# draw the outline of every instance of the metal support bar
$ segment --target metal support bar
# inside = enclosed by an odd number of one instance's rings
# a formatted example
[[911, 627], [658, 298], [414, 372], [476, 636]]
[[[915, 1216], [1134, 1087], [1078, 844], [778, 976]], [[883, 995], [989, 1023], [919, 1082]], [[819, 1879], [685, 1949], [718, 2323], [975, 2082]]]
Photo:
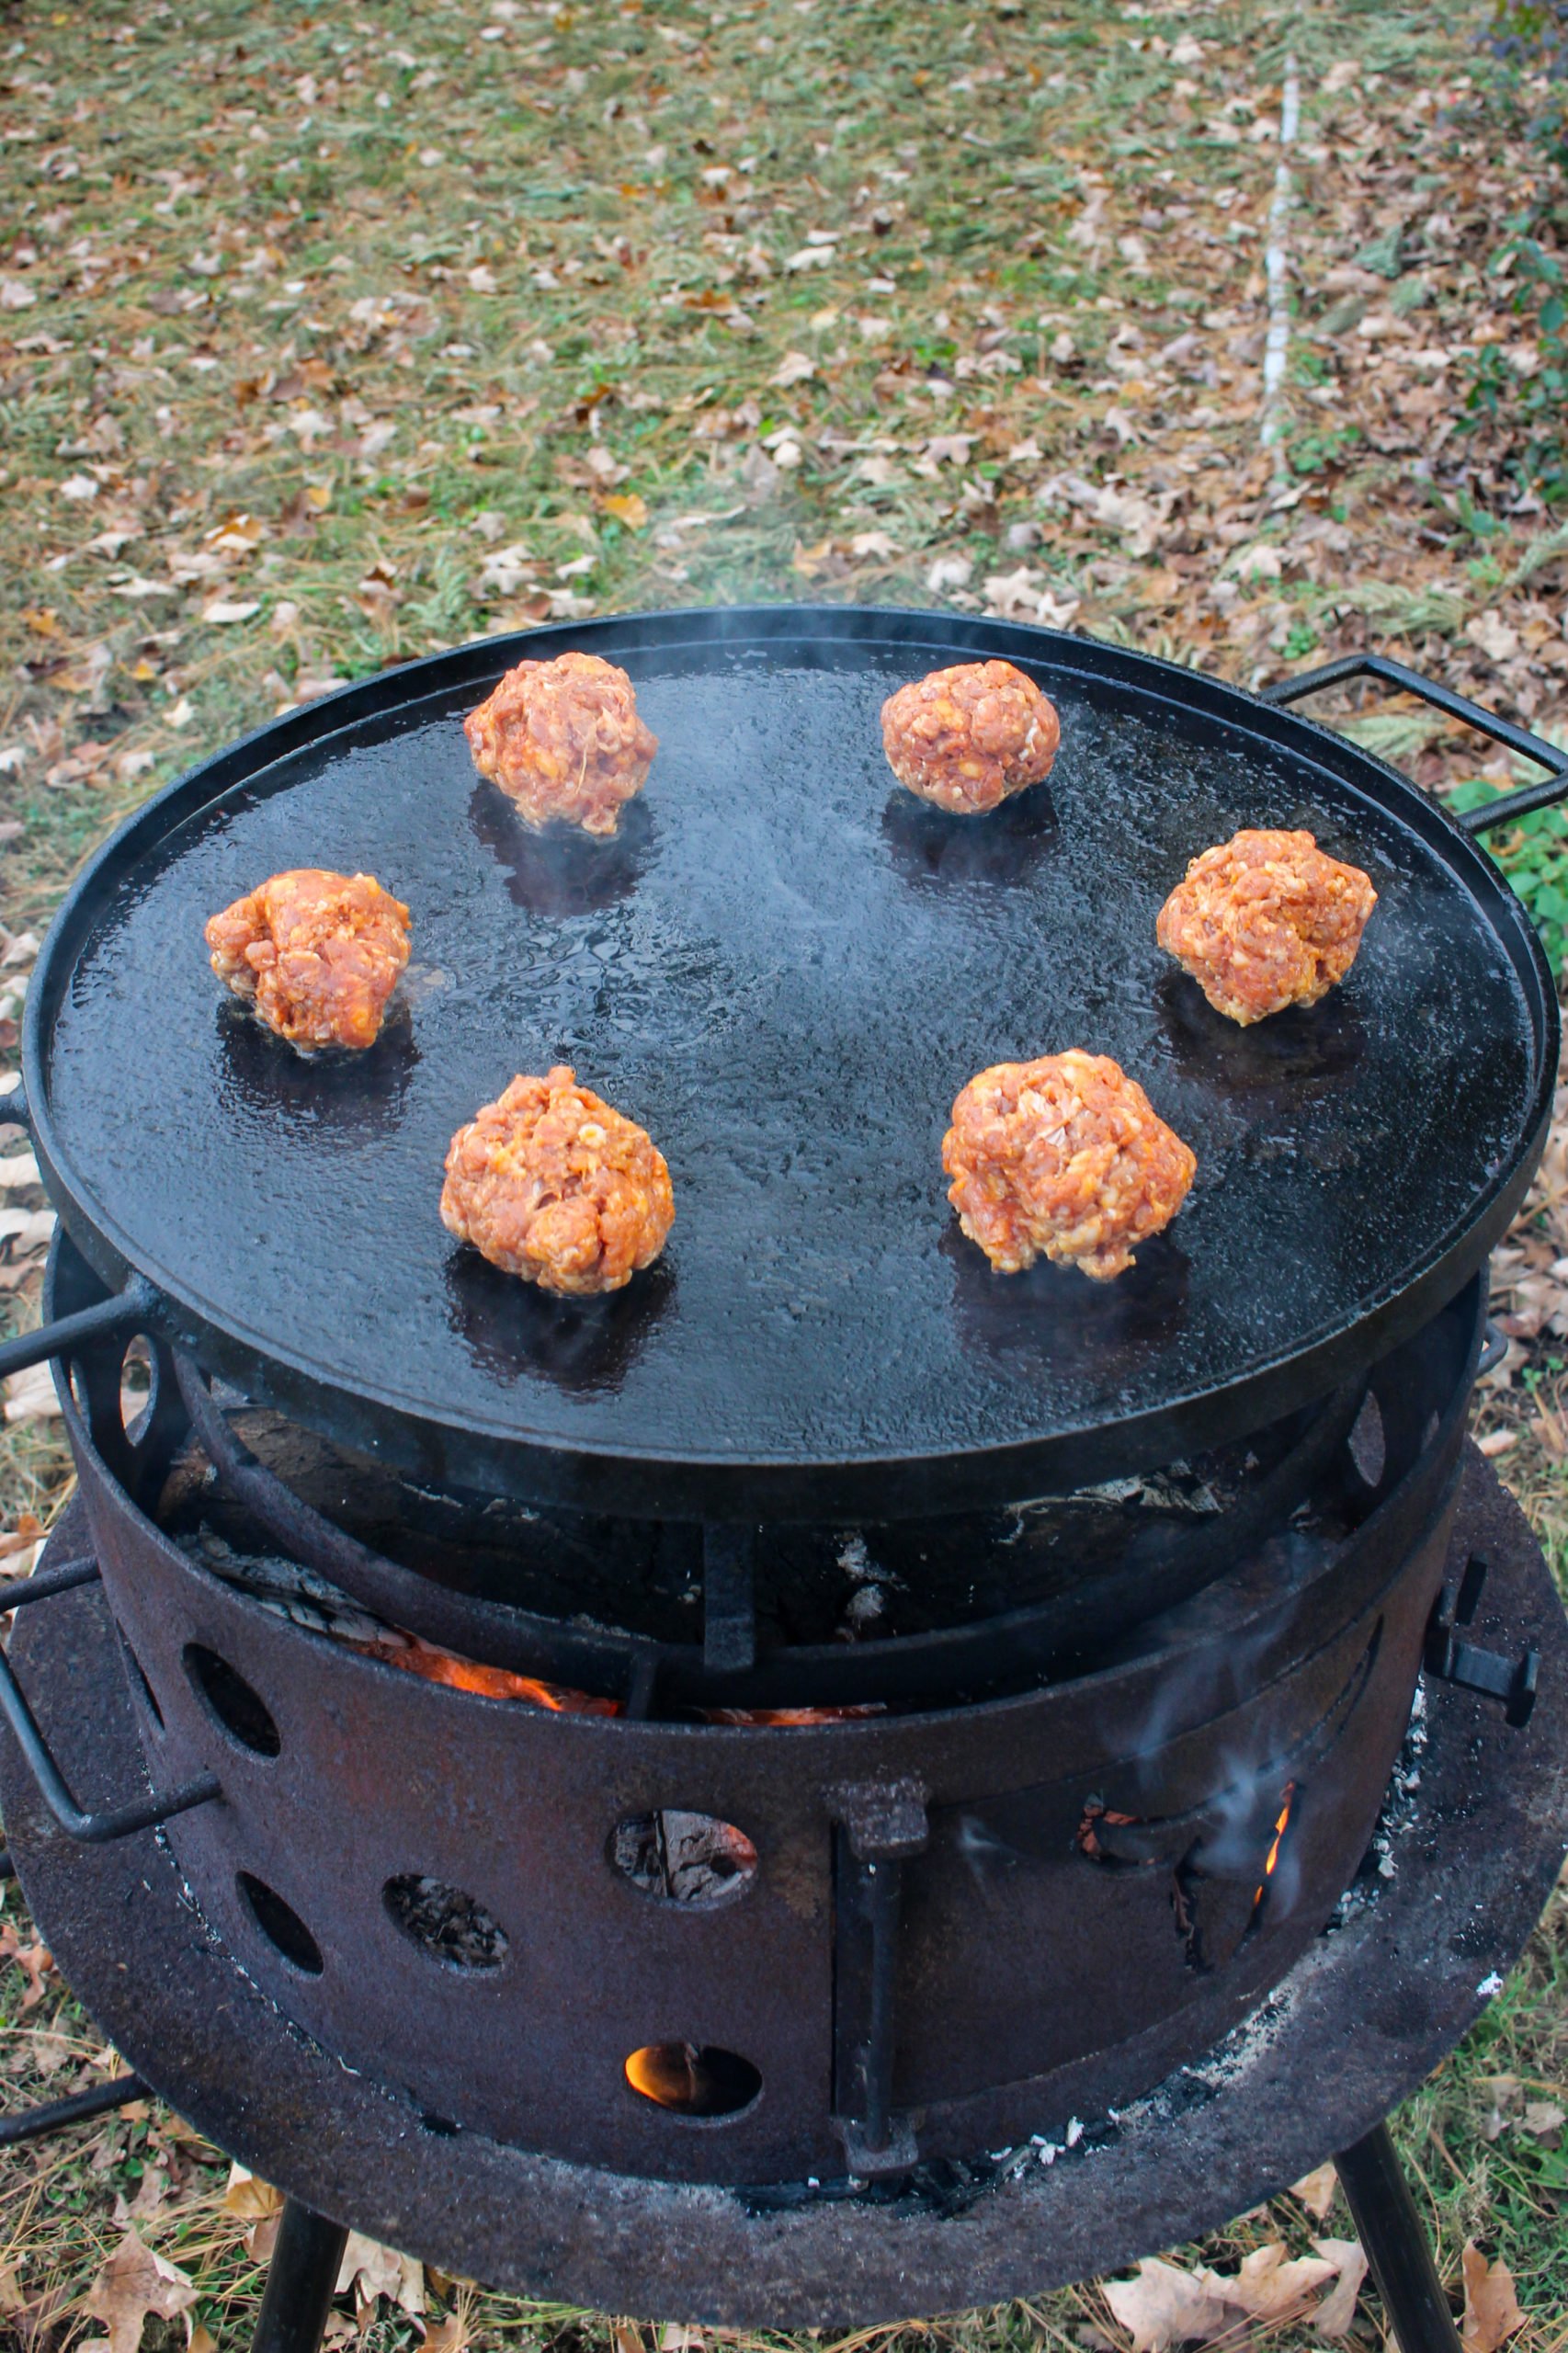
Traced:
[[[0, 1648], [0, 1707], [51, 1813], [67, 1835], [85, 1843], [101, 1844], [162, 1823], [178, 1813], [222, 1795], [217, 1777], [209, 1771], [175, 1789], [94, 1813], [79, 1807], [45, 1740], [4, 1651]], [[0, 1595], [0, 1601], [6, 1609], [41, 1600], [96, 1580], [99, 1573], [96, 1561], [79, 1559], [43, 1572]]]
[[97, 1560], [89, 1555], [65, 1562], [9, 1586], [0, 1587], [0, 1610], [8, 1611], [33, 1602], [45, 1599], [97, 1580], [100, 1574]]
[[929, 1837], [925, 1789], [912, 1779], [847, 1786], [831, 1794], [835, 1813], [835, 1984], [834, 2122], [854, 2175], [904, 2170], [917, 2161], [917, 2148], [912, 2126], [892, 2107], [896, 2041], [894, 2011], [904, 1861], [923, 1851]]
[[754, 1528], [710, 1522], [704, 1527], [704, 1666], [710, 1672], [745, 1672], [755, 1665], [756, 1654], [755, 1589], [756, 1533]]
[[642, 1645], [633, 1652], [625, 1703], [625, 1713], [628, 1721], [646, 1721], [652, 1716], [659, 1664], [658, 1654], [653, 1645]]
[[328, 2317], [347, 2235], [346, 2226], [332, 2222], [290, 2198], [285, 2203], [268, 2270], [251, 2353], [317, 2353]]
[[119, 1294], [0, 1344], [0, 1379], [65, 1353], [80, 1345], [121, 1331], [130, 1334], [149, 1324], [161, 1302], [159, 1294], [150, 1283], [138, 1277]]
[[1334, 2159], [1362, 2245], [1367, 2254], [1401, 2353], [1462, 2353], [1461, 2343], [1421, 2222], [1387, 2127], [1383, 2122]]
[[136, 2075], [127, 2075], [74, 2096], [0, 2119], [0, 2148], [10, 2147], [118, 2109], [131, 2101], [151, 2096], [149, 2086]]

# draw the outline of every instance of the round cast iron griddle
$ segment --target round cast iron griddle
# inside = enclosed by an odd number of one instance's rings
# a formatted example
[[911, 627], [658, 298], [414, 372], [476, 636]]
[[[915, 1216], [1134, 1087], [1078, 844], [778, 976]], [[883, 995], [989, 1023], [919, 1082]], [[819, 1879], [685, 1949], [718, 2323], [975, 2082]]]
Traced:
[[[1090, 641], [943, 614], [786, 608], [676, 613], [539, 631], [413, 665], [289, 716], [167, 789], [107, 846], [56, 918], [28, 1006], [27, 1080], [40, 1154], [67, 1227], [106, 1280], [138, 1268], [166, 1296], [171, 1327], [213, 1369], [335, 1436], [438, 1478], [614, 1510], [730, 1518], [903, 1517], [1020, 1496], [1142, 1466], [1255, 1427], [1372, 1360], [1449, 1298], [1499, 1233], [1534, 1168], [1556, 1063], [1556, 1002], [1528, 919], [1484, 856], [1415, 788], [1338, 737], [1205, 677]], [[953, 1096], [981, 1066], [1074, 1046], [1114, 1055], [1199, 1156], [1184, 1214], [1113, 1284], [1051, 1267], [1004, 1279], [959, 1234], [939, 1161]], [[664, 1258], [609, 1301], [561, 1303], [501, 1274], [446, 1235], [437, 1208], [449, 1135], [513, 1077], [560, 1060], [650, 1131], [671, 1164], [678, 1216]], [[1219, 1017], [1154, 945], [1154, 914], [1195, 852], [1245, 825], [1302, 826], [1370, 872], [1381, 899], [1350, 980], [1322, 1005], [1244, 1031]], [[407, 1007], [363, 1058], [306, 1063], [249, 1019], [208, 970], [203, 920], [272, 871], [301, 864], [370, 870], [414, 910]], [[472, 767], [460, 722], [511, 661], [576, 645], [624, 664], [661, 744], [649, 784], [612, 842], [529, 834]], [[894, 685], [944, 664], [995, 654], [1028, 668], [1060, 705], [1063, 744], [1049, 783], [983, 820], [948, 819], [894, 785], [880, 747], [879, 706]]]

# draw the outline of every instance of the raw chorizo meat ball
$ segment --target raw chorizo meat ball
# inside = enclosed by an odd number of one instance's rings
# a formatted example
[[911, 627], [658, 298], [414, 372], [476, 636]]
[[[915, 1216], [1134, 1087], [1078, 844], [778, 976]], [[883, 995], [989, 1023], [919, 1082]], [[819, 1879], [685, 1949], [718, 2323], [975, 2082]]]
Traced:
[[989, 660], [939, 670], [899, 688], [881, 707], [881, 726], [885, 752], [897, 779], [916, 794], [954, 815], [981, 814], [1048, 776], [1061, 738], [1056, 708], [1031, 680], [1006, 661]]
[[1142, 1089], [1112, 1059], [1074, 1051], [984, 1069], [958, 1095], [942, 1159], [962, 1229], [1003, 1274], [1022, 1271], [1040, 1256], [1074, 1265], [1097, 1280], [1115, 1277], [1133, 1263], [1133, 1246], [1162, 1231], [1182, 1207], [1196, 1170], [1195, 1154], [1153, 1111]]
[[571, 1067], [556, 1066], [544, 1077], [519, 1075], [453, 1137], [446, 1160], [440, 1214], [449, 1231], [502, 1268], [554, 1293], [590, 1294], [618, 1290], [660, 1254], [674, 1220], [674, 1204], [667, 1165], [645, 1131], [576, 1082]]
[[335, 1046], [359, 1051], [375, 1042], [389, 998], [410, 956], [409, 910], [370, 876], [307, 869], [280, 872], [210, 919], [204, 929], [213, 971], [276, 1032], [302, 1051]]
[[1197, 857], [1160, 912], [1155, 928], [1159, 945], [1180, 961], [1218, 1011], [1245, 1027], [1293, 1005], [1313, 1006], [1347, 975], [1378, 896], [1366, 872], [1320, 852], [1310, 831], [1248, 830]]
[[537, 827], [559, 818], [598, 835], [615, 833], [622, 805], [642, 789], [658, 741], [638, 716], [631, 680], [623, 670], [596, 655], [572, 651], [548, 662], [523, 660], [506, 674], [489, 697], [463, 723], [478, 770], [511, 797], [527, 824]]

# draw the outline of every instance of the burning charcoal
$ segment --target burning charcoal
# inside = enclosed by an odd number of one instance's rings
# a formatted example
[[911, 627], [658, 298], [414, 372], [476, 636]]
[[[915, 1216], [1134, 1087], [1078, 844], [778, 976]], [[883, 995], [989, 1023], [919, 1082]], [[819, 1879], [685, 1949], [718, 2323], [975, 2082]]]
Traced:
[[348, 1642], [372, 1643], [388, 1631], [380, 1620], [363, 1611], [319, 1573], [280, 1555], [257, 1555], [239, 1552], [204, 1521], [196, 1534], [178, 1536], [176, 1540], [186, 1554], [276, 1614], [309, 1631]]
[[644, 1893], [678, 1903], [703, 1905], [722, 1902], [741, 1892], [757, 1870], [757, 1851], [748, 1837], [733, 1825], [703, 1814], [670, 1809], [620, 1822], [614, 1835], [612, 1856], [617, 1869]]
[[428, 1876], [412, 1875], [390, 1881], [383, 1897], [395, 1922], [413, 1941], [459, 1967], [475, 1969], [497, 1968], [509, 1948], [509, 1939], [498, 1922], [472, 1896]]
[[459, 1657], [362, 1611], [319, 1573], [281, 1556], [244, 1555], [204, 1523], [198, 1533], [176, 1539], [186, 1554], [290, 1622], [432, 1681], [490, 1697], [513, 1699], [557, 1712], [618, 1715], [622, 1703]]
[[494, 1699], [508, 1699], [562, 1713], [617, 1716], [624, 1711], [620, 1700], [592, 1696], [533, 1677], [466, 1659], [397, 1630], [383, 1628], [374, 1641], [354, 1643], [349, 1646], [396, 1667], [453, 1688]]
[[756, 1728], [802, 1728], [836, 1723], [886, 1713], [885, 1702], [870, 1702], [819, 1707], [805, 1706], [763, 1708], [720, 1707], [702, 1710], [703, 1720], [712, 1723]]

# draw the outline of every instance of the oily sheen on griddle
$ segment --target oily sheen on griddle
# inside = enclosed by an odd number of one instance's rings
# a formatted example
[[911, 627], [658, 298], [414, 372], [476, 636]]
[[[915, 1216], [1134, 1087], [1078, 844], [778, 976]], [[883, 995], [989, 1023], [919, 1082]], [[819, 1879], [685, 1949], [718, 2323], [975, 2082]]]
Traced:
[[[430, 696], [264, 764], [174, 830], [97, 913], [61, 999], [49, 1059], [50, 1115], [102, 1227], [200, 1313], [316, 1379], [419, 1416], [595, 1457], [748, 1465], [934, 1461], [1098, 1427], [1221, 1390], [1358, 1321], [1466, 1229], [1489, 1173], [1512, 1154], [1537, 1081], [1519, 978], [1470, 889], [1406, 824], [1307, 759], [1165, 699], [1044, 663], [1039, 677], [1062, 712], [1062, 745], [1048, 782], [967, 824], [921, 806], [888, 775], [878, 715], [895, 686], [972, 645], [856, 615], [858, 638], [794, 643], [743, 616], [679, 642], [681, 615], [593, 641], [627, 666], [659, 748], [657, 779], [607, 844], [530, 834], [474, 774], [460, 723], [484, 688], [472, 662]], [[1182, 1219], [1099, 1297], [1070, 1268], [997, 1278], [958, 1233], [936, 1175], [949, 1105], [977, 1068], [1075, 1045], [1134, 1072], [1199, 1165]], [[439, 1168], [451, 1134], [515, 1073], [564, 1063], [639, 1112], [676, 1176], [681, 1213], [664, 1256], [608, 1307], [541, 1315], [499, 1271], [465, 1263], [437, 1215]], [[196, 938], [210, 910], [296, 858], [302, 840], [324, 865], [393, 874], [416, 912], [410, 1021], [343, 1072], [301, 1074], [254, 1026], [224, 1019]], [[1198, 845], [1247, 825], [1301, 826], [1371, 873], [1381, 906], [1353, 972], [1323, 1006], [1241, 1031], [1214, 1013], [1155, 944], [1154, 915]]]

